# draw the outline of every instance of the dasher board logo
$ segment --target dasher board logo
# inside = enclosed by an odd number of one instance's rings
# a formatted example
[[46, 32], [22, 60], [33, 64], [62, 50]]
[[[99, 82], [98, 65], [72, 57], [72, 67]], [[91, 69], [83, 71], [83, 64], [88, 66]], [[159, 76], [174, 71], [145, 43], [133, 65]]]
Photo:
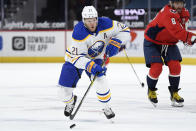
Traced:
[[23, 37], [13, 37], [12, 40], [12, 49], [15, 50], [20, 51], [25, 50], [25, 38]]

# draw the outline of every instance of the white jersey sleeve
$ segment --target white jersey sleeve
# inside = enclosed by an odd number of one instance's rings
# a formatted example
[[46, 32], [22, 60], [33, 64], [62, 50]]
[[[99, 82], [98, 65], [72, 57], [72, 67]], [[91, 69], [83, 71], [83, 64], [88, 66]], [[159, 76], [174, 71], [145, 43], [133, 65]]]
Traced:
[[128, 27], [124, 24], [117, 21], [112, 22], [114, 23], [114, 32], [113, 30], [114, 34], [113, 32], [113, 37], [118, 39], [122, 41], [122, 44], [127, 44], [125, 43], [130, 42], [131, 38], [130, 34], [130, 30], [129, 27]]

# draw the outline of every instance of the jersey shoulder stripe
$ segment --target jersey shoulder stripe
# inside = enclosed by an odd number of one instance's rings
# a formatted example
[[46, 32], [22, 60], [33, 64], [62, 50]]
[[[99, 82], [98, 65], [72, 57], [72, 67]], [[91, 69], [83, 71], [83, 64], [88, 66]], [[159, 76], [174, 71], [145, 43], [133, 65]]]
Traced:
[[80, 21], [74, 28], [72, 35], [73, 40], [82, 42], [83, 41], [85, 40], [91, 35], [89, 31], [87, 30], [82, 21]]

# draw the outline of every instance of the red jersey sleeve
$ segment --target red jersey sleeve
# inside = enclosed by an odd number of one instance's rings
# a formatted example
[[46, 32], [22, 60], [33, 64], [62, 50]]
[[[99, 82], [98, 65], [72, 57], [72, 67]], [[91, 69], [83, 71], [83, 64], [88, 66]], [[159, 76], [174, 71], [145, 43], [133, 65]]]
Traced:
[[163, 23], [165, 27], [173, 37], [184, 42], [188, 42], [186, 41], [189, 40], [191, 38], [193, 34], [191, 32], [187, 32], [180, 22], [180, 15], [174, 10], [170, 9], [169, 12], [165, 12], [167, 13], [165, 16], [164, 22]]
[[[184, 22], [186, 22], [184, 24], [189, 20], [190, 16], [189, 11], [185, 8], [183, 8], [180, 14], [180, 17], [183, 21]], [[183, 20], [183, 19], [184, 19], [185, 20]]]

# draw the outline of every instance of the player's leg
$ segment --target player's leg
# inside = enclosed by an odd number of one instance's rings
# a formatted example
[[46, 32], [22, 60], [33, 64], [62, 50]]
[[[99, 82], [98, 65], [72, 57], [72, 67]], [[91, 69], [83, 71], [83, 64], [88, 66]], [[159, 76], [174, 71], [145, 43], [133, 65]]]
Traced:
[[59, 90], [59, 95], [61, 99], [65, 104], [65, 108], [64, 112], [65, 116], [70, 116], [70, 115], [72, 112], [74, 108], [77, 98], [77, 96], [73, 94], [73, 91], [77, 84], [79, 79], [80, 79], [81, 75], [83, 70], [80, 70], [75, 67], [70, 63], [66, 62], [63, 66], [61, 72], [61, 74], [59, 80], [60, 89]]
[[[109, 103], [111, 99], [111, 93], [109, 88], [107, 79], [105, 75], [104, 76], [98, 77], [95, 79], [93, 86], [94, 89], [95, 87], [97, 96], [99, 102], [101, 102], [103, 110], [104, 113], [107, 118], [110, 119], [114, 117], [115, 115], [115, 113], [113, 112]], [[96, 64], [102, 65], [100, 64], [102, 64], [102, 60], [101, 59], [98, 59], [94, 60]], [[89, 77], [93, 77], [90, 73], [86, 72]]]
[[150, 68], [149, 72], [147, 76], [148, 93], [148, 97], [151, 102], [155, 107], [157, 102], [158, 104], [158, 101], [156, 93], [157, 88], [156, 87], [158, 80], [159, 77], [162, 71], [162, 67], [163, 63], [161, 57], [161, 49], [160, 51], [161, 46], [154, 44], [146, 40], [144, 40], [144, 53], [146, 65], [149, 69]]
[[159, 77], [162, 71], [162, 63], [151, 63], [150, 69], [148, 74], [147, 77], [148, 93], [148, 97], [150, 100], [150, 101], [154, 103], [158, 103], [158, 101], [156, 93], [157, 88], [156, 87], [158, 80]]
[[96, 88], [96, 92], [98, 100], [103, 105], [103, 109], [102, 109], [105, 115], [108, 119], [112, 118], [116, 115], [115, 114], [112, 110], [110, 104], [111, 96], [111, 92], [109, 88], [108, 83], [106, 76], [102, 76], [102, 77], [97, 78], [94, 84], [94, 85]]
[[178, 92], [180, 89], [179, 90], [180, 77], [181, 67], [180, 62], [182, 59], [178, 48], [175, 44], [175, 46], [170, 46], [168, 49], [167, 55], [166, 57], [167, 65], [169, 68], [169, 81], [170, 85], [169, 88], [168, 86], [169, 90], [171, 97], [170, 97], [172, 102], [172, 106], [181, 106], [179, 107], [183, 106], [184, 99], [180, 96], [179, 96]]

